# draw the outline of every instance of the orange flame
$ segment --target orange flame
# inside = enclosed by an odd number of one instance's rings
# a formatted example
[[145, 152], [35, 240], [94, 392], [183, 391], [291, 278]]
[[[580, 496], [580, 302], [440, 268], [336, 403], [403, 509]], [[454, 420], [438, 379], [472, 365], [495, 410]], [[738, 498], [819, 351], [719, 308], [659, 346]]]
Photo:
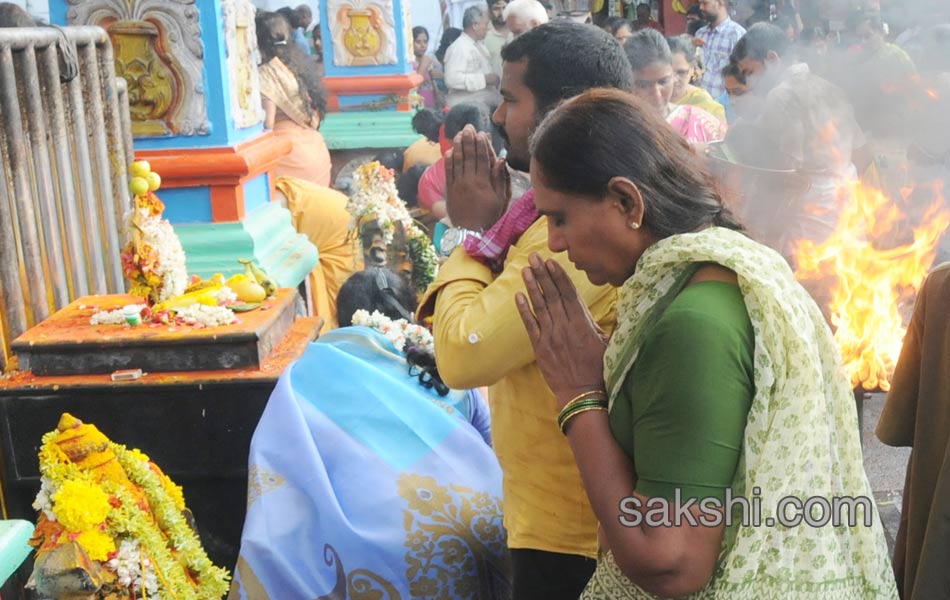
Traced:
[[[913, 230], [913, 241], [883, 249], [884, 240], [895, 237], [898, 232], [897, 224], [905, 218], [897, 203], [889, 199], [880, 191], [861, 182], [853, 181], [838, 187], [838, 201], [843, 206], [835, 233], [821, 245], [808, 240], [799, 241], [794, 251], [799, 279], [827, 279], [831, 282], [829, 307], [836, 340], [853, 387], [887, 391], [906, 331], [900, 308], [913, 301], [935, 258], [937, 242], [950, 224], [950, 210], [944, 210], [942, 191], [939, 185], [934, 186], [933, 195], [935, 199], [920, 219], [921, 226]], [[912, 190], [904, 190], [906, 199]]]

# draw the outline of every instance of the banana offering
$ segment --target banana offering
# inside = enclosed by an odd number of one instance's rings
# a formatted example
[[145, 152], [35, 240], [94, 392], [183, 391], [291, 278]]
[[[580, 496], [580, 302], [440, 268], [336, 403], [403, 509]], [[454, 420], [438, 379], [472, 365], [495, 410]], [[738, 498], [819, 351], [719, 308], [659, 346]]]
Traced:
[[254, 264], [253, 260], [243, 259], [239, 259], [239, 262], [245, 266], [245, 276], [258, 284], [264, 289], [266, 297], [270, 297], [275, 295], [278, 289], [277, 285], [263, 269]]

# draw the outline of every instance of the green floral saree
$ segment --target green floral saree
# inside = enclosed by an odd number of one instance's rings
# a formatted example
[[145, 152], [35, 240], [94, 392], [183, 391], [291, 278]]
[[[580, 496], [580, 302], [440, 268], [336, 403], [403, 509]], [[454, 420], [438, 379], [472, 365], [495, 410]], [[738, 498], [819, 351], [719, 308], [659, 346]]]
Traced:
[[[782, 497], [812, 498], [868, 497], [871, 507], [871, 527], [865, 526], [865, 511], [858, 506], [856, 526], [744, 526], [737, 522], [726, 528], [716, 570], [707, 587], [690, 597], [765, 600], [845, 600], [898, 598], [882, 527], [864, 469], [854, 400], [832, 334], [815, 302], [797, 282], [782, 256], [736, 232], [718, 227], [663, 239], [648, 249], [638, 263], [636, 272], [621, 288], [618, 306], [618, 325], [609, 343], [605, 359], [605, 376], [611, 404], [621, 392], [647, 331], [688, 281], [696, 263], [717, 263], [736, 272], [755, 335], [754, 364], [755, 392], [744, 434], [743, 449], [732, 485], [733, 496], [750, 496], [752, 488], [760, 488], [762, 522], [774, 517]], [[600, 559], [596, 572], [581, 598], [594, 600], [654, 598], [624, 576], [607, 550]]]

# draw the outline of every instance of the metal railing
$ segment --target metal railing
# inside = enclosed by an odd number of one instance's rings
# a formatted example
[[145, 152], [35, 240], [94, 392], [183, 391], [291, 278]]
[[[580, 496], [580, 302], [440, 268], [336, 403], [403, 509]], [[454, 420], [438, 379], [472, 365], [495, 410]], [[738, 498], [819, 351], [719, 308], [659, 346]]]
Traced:
[[98, 27], [35, 28], [0, 29], [0, 370], [10, 367], [10, 341], [77, 297], [125, 290], [121, 266], [119, 225], [130, 204], [126, 169], [133, 156], [130, 120], [125, 81], [116, 77], [112, 47], [106, 32]]

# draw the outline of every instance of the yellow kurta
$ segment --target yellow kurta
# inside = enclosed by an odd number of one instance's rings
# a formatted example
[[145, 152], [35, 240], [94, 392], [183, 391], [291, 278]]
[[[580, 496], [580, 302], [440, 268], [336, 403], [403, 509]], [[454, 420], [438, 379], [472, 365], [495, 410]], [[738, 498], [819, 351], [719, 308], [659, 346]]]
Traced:
[[589, 503], [570, 447], [556, 425], [556, 399], [546, 384], [535, 361], [532, 346], [514, 303], [515, 292], [525, 290], [521, 274], [531, 253], [538, 252], [545, 258], [554, 257], [563, 265], [600, 326], [608, 332], [614, 324], [615, 289], [593, 286], [584, 274], [573, 267], [565, 254], [552, 254], [547, 247], [547, 222], [543, 217], [534, 223], [509, 250], [504, 271], [497, 275], [458, 247], [441, 269], [436, 280], [427, 291], [419, 311], [421, 319], [433, 314], [437, 365], [445, 383], [457, 390], [489, 385], [494, 447], [503, 470], [504, 500], [504, 521], [510, 547], [597, 557], [597, 520]]
[[694, 86], [693, 90], [688, 92], [674, 103], [680, 105], [691, 105], [699, 107], [708, 112], [724, 123], [726, 122], [726, 117], [725, 108], [717, 101], [705, 90]]
[[277, 177], [276, 187], [285, 195], [295, 228], [306, 236], [318, 248], [320, 262], [310, 275], [311, 299], [314, 312], [325, 320], [323, 331], [337, 327], [336, 300], [341, 286], [351, 274], [363, 268], [358, 238], [349, 235], [350, 215], [346, 209], [347, 197], [338, 191], [303, 180], [290, 177]]
[[435, 163], [442, 157], [442, 153], [440, 145], [430, 141], [424, 137], [421, 138], [406, 148], [403, 154], [404, 160], [403, 172], [407, 171], [414, 166], [418, 164], [430, 165]]

